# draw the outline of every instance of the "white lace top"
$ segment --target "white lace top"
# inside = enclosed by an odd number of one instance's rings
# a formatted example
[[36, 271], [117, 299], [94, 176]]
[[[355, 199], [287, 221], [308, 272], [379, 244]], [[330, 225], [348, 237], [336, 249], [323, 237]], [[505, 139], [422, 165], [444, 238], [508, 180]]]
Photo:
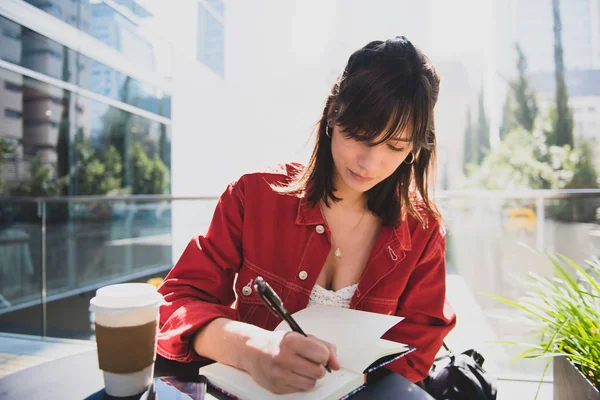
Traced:
[[329, 305], [344, 308], [349, 308], [350, 302], [357, 288], [358, 284], [354, 284], [340, 289], [336, 291], [326, 289], [317, 284], [315, 284], [310, 295], [308, 306], [315, 304]]

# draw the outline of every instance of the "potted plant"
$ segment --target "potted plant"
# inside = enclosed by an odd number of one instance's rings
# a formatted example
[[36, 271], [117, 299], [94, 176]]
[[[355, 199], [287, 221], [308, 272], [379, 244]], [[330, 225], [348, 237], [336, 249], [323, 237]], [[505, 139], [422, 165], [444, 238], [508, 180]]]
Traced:
[[[562, 255], [549, 256], [556, 277], [542, 277], [531, 272], [527, 281], [527, 296], [517, 302], [491, 294], [488, 295], [510, 306], [522, 311], [531, 325], [536, 340], [521, 353], [517, 358], [535, 358], [554, 357], [554, 400], [581, 399], [600, 400], [600, 264], [598, 260], [588, 263], [588, 268], [584, 268]], [[514, 342], [507, 342], [511, 344], [518, 344]]]

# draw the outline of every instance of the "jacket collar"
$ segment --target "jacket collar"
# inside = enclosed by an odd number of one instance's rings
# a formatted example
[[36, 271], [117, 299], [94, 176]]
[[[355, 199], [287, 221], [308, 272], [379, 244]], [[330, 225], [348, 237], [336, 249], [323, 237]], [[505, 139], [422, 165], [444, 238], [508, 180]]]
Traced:
[[301, 197], [299, 200], [296, 219], [295, 222], [299, 225], [315, 225], [324, 224], [325, 222], [324, 218], [318, 205], [312, 206], [310, 205], [305, 197]]
[[[404, 221], [396, 228], [383, 227], [380, 235], [383, 233], [392, 239], [392, 245], [395, 249], [403, 251], [409, 251], [412, 249], [411, 238], [408, 221], [410, 216], [404, 218]], [[318, 205], [312, 206], [309, 204], [305, 197], [300, 197], [299, 200], [295, 223], [299, 225], [314, 225], [325, 224], [324, 218]]]

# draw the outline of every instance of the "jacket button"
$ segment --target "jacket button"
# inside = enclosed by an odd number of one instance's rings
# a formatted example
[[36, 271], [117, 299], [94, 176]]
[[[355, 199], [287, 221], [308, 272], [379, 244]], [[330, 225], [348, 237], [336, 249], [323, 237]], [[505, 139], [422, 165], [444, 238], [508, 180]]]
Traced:
[[252, 294], [252, 288], [249, 286], [244, 286], [242, 289], [242, 293], [244, 296], [248, 296]]
[[315, 229], [318, 234], [323, 234], [325, 231], [325, 229], [323, 225], [317, 225]]
[[301, 280], [306, 280], [308, 276], [308, 273], [307, 272], [303, 270], [304, 271], [300, 271], [298, 275]]

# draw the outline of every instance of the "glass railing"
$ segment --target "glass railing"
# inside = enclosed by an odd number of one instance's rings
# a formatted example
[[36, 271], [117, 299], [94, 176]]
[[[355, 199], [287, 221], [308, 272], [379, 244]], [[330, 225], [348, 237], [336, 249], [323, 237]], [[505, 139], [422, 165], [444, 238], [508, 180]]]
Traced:
[[[217, 197], [125, 196], [117, 197], [25, 198], [0, 198], [0, 331], [70, 338], [87, 338], [92, 335], [87, 304], [97, 287], [118, 282], [145, 281], [164, 277], [191, 237], [208, 228]], [[511, 363], [511, 359], [523, 349], [502, 345], [498, 341], [525, 341], [530, 333], [516, 311], [485, 295], [484, 291], [515, 300], [524, 294], [523, 280], [529, 271], [548, 276], [553, 272], [545, 253], [559, 252], [580, 263], [600, 255], [600, 222], [597, 215], [600, 204], [600, 190], [569, 190], [562, 191], [495, 192], [485, 191], [449, 191], [436, 193], [448, 233], [447, 245], [448, 295], [458, 315], [457, 327], [449, 336], [448, 341], [458, 352], [473, 347], [485, 354], [487, 368], [504, 377], [537, 380], [541, 377], [546, 361], [529, 360]]]
[[0, 332], [7, 332], [70, 338], [88, 338], [92, 333], [89, 321], [88, 302], [97, 288], [111, 283], [141, 281], [164, 277], [173, 264], [173, 250], [182, 251], [181, 247], [173, 244], [173, 221], [180, 221], [178, 231], [189, 238], [208, 227], [217, 198], [212, 197], [177, 198], [170, 196], [133, 196], [111, 197], [86, 196], [58, 198], [0, 198]]
[[[530, 271], [542, 276], [553, 276], [553, 270], [547, 254], [561, 253], [584, 267], [585, 261], [600, 257], [600, 190], [565, 190], [561, 191], [495, 192], [491, 191], [452, 191], [438, 193], [438, 201], [448, 230], [447, 241], [448, 295], [457, 313], [457, 328], [450, 334], [449, 343], [455, 343], [458, 351], [475, 348], [485, 356], [487, 368], [508, 379], [521, 379], [539, 381], [546, 365], [547, 359], [513, 361], [514, 357], [526, 349], [518, 346], [499, 344], [499, 341], [529, 343], [532, 332], [518, 311], [486, 295], [490, 293], [517, 301], [526, 294], [525, 282]], [[552, 369], [550, 365], [545, 379], [552, 379]]]

